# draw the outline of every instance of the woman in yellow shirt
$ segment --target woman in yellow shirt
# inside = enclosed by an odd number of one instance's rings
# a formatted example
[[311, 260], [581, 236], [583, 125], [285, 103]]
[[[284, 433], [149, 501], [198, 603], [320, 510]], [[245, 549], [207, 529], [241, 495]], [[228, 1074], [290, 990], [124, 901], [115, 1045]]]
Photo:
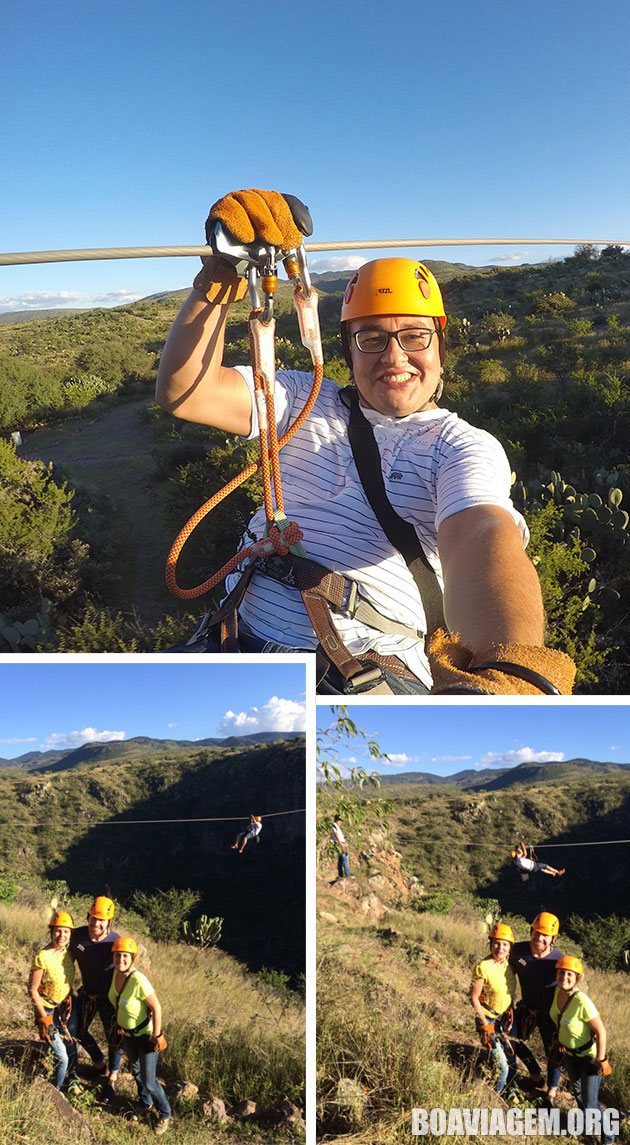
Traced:
[[61, 1090], [67, 1078], [69, 1087], [76, 1083], [77, 1051], [72, 1029], [72, 992], [75, 970], [74, 961], [69, 951], [69, 944], [74, 922], [70, 913], [57, 909], [49, 922], [50, 943], [33, 958], [28, 987], [35, 1011], [36, 1024], [41, 1039], [49, 1044], [53, 1055], [54, 1067], [53, 1085]]
[[516, 1058], [514, 1050], [507, 1035], [512, 1024], [513, 1006], [516, 989], [516, 976], [508, 961], [514, 935], [510, 926], [496, 922], [489, 931], [490, 956], [480, 961], [474, 969], [471, 991], [471, 1001], [476, 1017], [476, 1024], [483, 1046], [490, 1050], [492, 1060], [498, 1069], [499, 1073], [495, 1088], [497, 1093], [501, 1093], [514, 1079], [516, 1072]]
[[123, 1045], [141, 1101], [147, 1112], [155, 1107], [160, 1115], [155, 1134], [161, 1135], [168, 1129], [171, 1109], [163, 1089], [157, 1078], [158, 1053], [166, 1048], [166, 1040], [163, 1034], [161, 1006], [151, 984], [144, 974], [133, 968], [137, 952], [137, 945], [133, 938], [120, 935], [112, 945], [114, 968], [108, 997], [116, 1012], [116, 1020], [123, 1039]]
[[[580, 1109], [602, 1111], [598, 1100], [602, 1077], [608, 1076], [612, 1072], [607, 1055], [607, 1033], [596, 1006], [579, 987], [583, 974], [583, 967], [579, 958], [564, 954], [556, 963], [556, 987], [550, 1011], [551, 1018], [557, 1028], [562, 1063], [566, 1068]], [[606, 1133], [602, 1127], [601, 1145], [611, 1145], [616, 1135]]]

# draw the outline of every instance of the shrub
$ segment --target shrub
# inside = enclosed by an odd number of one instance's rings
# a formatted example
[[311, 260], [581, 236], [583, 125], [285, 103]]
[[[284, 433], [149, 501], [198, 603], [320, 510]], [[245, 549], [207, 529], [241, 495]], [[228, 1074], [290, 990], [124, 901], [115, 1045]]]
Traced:
[[500, 360], [489, 358], [481, 362], [478, 371], [479, 381], [484, 384], [494, 385], [503, 383], [507, 381], [509, 377], [509, 373]]
[[156, 942], [176, 942], [184, 922], [200, 900], [200, 896], [196, 891], [171, 888], [151, 894], [137, 890], [131, 897], [131, 906], [143, 918], [151, 936]]
[[581, 945], [586, 963], [596, 969], [605, 970], [622, 969], [624, 965], [623, 952], [630, 942], [630, 918], [613, 915], [606, 917], [596, 916], [591, 919], [583, 919], [576, 915], [571, 915], [566, 924], [566, 930]]
[[454, 901], [453, 896], [445, 892], [432, 892], [417, 902], [415, 909], [422, 913], [431, 913], [441, 915], [446, 915], [450, 913]]
[[75, 513], [72, 506], [73, 492], [53, 479], [51, 467], [18, 459], [14, 447], [8, 442], [0, 441], [0, 595], [5, 613], [17, 608], [16, 619], [33, 616], [44, 595], [52, 600], [68, 600], [79, 588], [83, 571], [89, 559], [88, 547], [72, 536], [75, 523]]
[[12, 879], [8, 877], [0, 877], [0, 902], [9, 905], [13, 903], [20, 889], [19, 885]]

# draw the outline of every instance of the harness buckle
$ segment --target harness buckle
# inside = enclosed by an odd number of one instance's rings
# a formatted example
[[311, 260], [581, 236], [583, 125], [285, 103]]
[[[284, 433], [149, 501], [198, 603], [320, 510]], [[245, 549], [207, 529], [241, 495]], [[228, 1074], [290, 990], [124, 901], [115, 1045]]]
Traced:
[[384, 682], [384, 675], [381, 668], [375, 662], [365, 661], [366, 666], [365, 670], [346, 681], [344, 688], [344, 694], [357, 695], [367, 691], [374, 685]]
[[341, 604], [341, 610], [348, 613], [353, 619], [356, 612], [359, 594], [357, 582], [349, 578], [345, 578], [344, 594]]

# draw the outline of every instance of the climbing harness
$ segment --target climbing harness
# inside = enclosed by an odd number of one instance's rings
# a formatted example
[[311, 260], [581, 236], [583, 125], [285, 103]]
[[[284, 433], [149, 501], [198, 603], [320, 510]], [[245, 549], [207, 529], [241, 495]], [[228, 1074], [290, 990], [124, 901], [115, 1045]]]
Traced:
[[120, 991], [117, 991], [116, 1002], [114, 1008], [114, 1021], [108, 1039], [108, 1044], [114, 1049], [121, 1049], [124, 1036], [131, 1037], [141, 1036], [144, 1032], [152, 1019], [152, 1012], [148, 1009], [144, 1020], [136, 1026], [131, 1029], [126, 1029], [118, 1025], [117, 1017], [118, 1013], [118, 1007], [122, 996], [127, 986], [136, 975], [138, 971], [132, 970], [126, 978]]
[[[528, 882], [532, 874], [537, 873], [535, 868], [529, 871], [521, 869], [518, 862], [518, 850], [511, 852], [511, 856], [517, 869], [522, 882]], [[519, 843], [519, 848], [523, 849], [526, 853], [522, 858], [526, 858], [534, 863], [538, 863], [538, 857], [533, 846], [527, 846], [522, 839]]]

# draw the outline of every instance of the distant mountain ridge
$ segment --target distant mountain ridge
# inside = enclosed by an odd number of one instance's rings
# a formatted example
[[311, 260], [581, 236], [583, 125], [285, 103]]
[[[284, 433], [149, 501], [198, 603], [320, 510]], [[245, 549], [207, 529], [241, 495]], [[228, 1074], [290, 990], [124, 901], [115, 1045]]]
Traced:
[[590, 770], [596, 773], [624, 770], [630, 767], [629, 763], [595, 761], [584, 758], [576, 758], [571, 760], [551, 761], [540, 763], [526, 762], [510, 768], [476, 770], [470, 769], [461, 771], [449, 776], [437, 776], [432, 773], [420, 772], [401, 773], [396, 775], [381, 775], [381, 786], [422, 785], [443, 785], [454, 786], [464, 790], [481, 790], [488, 791], [497, 790], [519, 784], [532, 785], [569, 778], [574, 774], [582, 775], [585, 770]]
[[270, 744], [280, 740], [298, 738], [304, 734], [300, 732], [259, 732], [244, 736], [212, 737], [196, 740], [158, 739], [139, 735], [128, 739], [103, 742], [99, 741], [86, 743], [77, 748], [64, 750], [32, 751], [11, 759], [0, 758], [0, 768], [17, 768], [23, 771], [37, 773], [68, 770], [85, 763], [99, 764], [108, 761], [120, 760], [148, 749], [164, 752], [211, 747], [230, 749], [245, 748], [259, 744]]

